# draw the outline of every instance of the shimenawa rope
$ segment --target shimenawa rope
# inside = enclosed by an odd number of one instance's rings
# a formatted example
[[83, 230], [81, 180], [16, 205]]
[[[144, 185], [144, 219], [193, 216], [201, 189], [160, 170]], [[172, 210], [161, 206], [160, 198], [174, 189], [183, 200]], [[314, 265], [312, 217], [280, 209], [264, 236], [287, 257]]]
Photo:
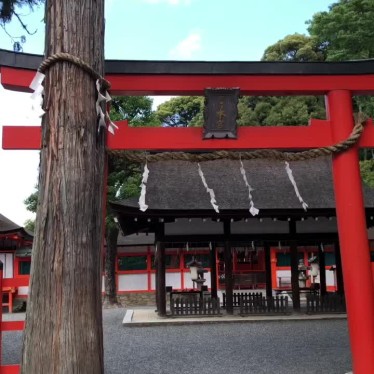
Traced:
[[58, 52], [46, 58], [39, 66], [38, 71], [44, 74], [48, 68], [58, 62], [63, 61], [69, 62], [79, 67], [89, 74], [93, 78], [100, 81], [101, 87], [104, 90], [108, 90], [111, 86], [110, 82], [108, 81], [85, 62], [79, 58], [68, 53], [62, 52]]
[[173, 160], [178, 160], [195, 162], [199, 162], [223, 159], [239, 160], [262, 159], [272, 159], [284, 161], [295, 161], [306, 160], [341, 152], [346, 150], [353, 146], [358, 140], [363, 132], [366, 116], [362, 113], [358, 113], [355, 120], [355, 125], [349, 137], [343, 141], [330, 146], [317, 148], [298, 152], [285, 152], [272, 149], [264, 149], [249, 151], [227, 151], [223, 150], [207, 153], [166, 152], [152, 154], [141, 152], [132, 152], [112, 150], [108, 150], [108, 154], [131, 161], [142, 162], [149, 162]]

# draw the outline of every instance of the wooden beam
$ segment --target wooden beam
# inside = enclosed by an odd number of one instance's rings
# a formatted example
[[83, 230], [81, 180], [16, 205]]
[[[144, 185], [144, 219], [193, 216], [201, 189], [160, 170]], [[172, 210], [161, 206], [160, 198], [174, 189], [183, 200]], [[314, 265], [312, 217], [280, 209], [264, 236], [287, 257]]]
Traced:
[[[308, 70], [304, 68], [305, 64], [297, 72], [289, 63], [290, 69], [281, 69], [286, 65], [273, 64], [273, 70], [262, 67], [267, 65], [263, 63], [258, 72], [251, 70], [249, 61], [244, 69], [234, 63], [227, 69], [222, 63], [223, 68], [214, 69], [216, 62], [206, 63], [204, 67], [191, 70], [188, 65], [182, 63], [171, 65], [175, 72], [171, 71], [166, 61], [163, 66], [154, 62], [147, 66], [148, 72], [144, 73], [145, 61], [139, 61], [140, 68], [127, 71], [120, 67], [114, 74], [110, 72], [110, 68], [107, 63], [105, 78], [111, 82], [111, 94], [116, 95], [203, 95], [204, 89], [208, 87], [240, 87], [242, 95], [287, 95], [291, 94], [304, 95], [325, 95], [329, 90], [349, 89], [354, 95], [361, 94], [372, 95], [374, 91], [374, 76], [370, 67], [363, 73], [355, 73], [351, 70], [352, 74], [347, 73], [347, 69], [340, 74], [332, 74], [333, 69], [324, 74], [308, 74]], [[25, 92], [30, 92], [29, 86], [37, 70], [19, 67], [1, 66], [1, 83], [7, 89]], [[129, 65], [137, 62], [126, 62]], [[282, 74], [276, 73], [284, 70]], [[190, 62], [191, 65], [197, 62]]]
[[[139, 150], [162, 151], [172, 150], [176, 151], [221, 150], [243, 150], [272, 148], [279, 149], [292, 149], [297, 150], [329, 146], [333, 144], [331, 136], [330, 121], [312, 119], [310, 126], [271, 126], [267, 127], [251, 126], [238, 128], [238, 139], [202, 139], [202, 128], [169, 128], [155, 127], [134, 128], [128, 126], [127, 121], [121, 121], [115, 122], [119, 127], [115, 134], [108, 133], [107, 144], [109, 150]], [[41, 126], [3, 126], [3, 149], [14, 150], [28, 149], [29, 150], [40, 149], [41, 143]], [[374, 147], [374, 127], [372, 119], [367, 121], [365, 129], [359, 142], [359, 146], [365, 148]]]
[[157, 251], [156, 255], [157, 259], [157, 271], [156, 275], [157, 279], [157, 309], [158, 315], [162, 317], [166, 316], [166, 292], [165, 269], [165, 246], [163, 242], [157, 242]]
[[292, 94], [303, 95], [325, 95], [329, 90], [343, 89], [347, 89], [351, 91], [355, 94], [363, 94], [370, 95], [374, 94], [374, 75], [347, 75], [325, 76], [321, 75], [311, 76], [296, 76], [292, 75], [274, 76], [267, 75], [263, 76], [239, 75], [182, 75], [160, 74], [139, 75], [135, 74], [131, 75], [109, 75], [105, 76], [112, 84], [111, 91], [113, 95], [203, 95], [204, 89], [208, 87], [239, 87], [242, 95], [288, 95]]
[[293, 240], [290, 244], [291, 267], [291, 277], [292, 297], [293, 307], [294, 311], [299, 312], [300, 310], [300, 293], [298, 279], [299, 274], [298, 269], [298, 251], [297, 242]]
[[217, 252], [215, 243], [213, 243], [210, 252], [211, 274], [210, 272], [211, 282], [211, 294], [212, 298], [217, 298], [217, 263], [216, 254]]
[[266, 295], [268, 298], [272, 297], [272, 280], [271, 265], [270, 250], [270, 246], [268, 242], [265, 242], [264, 246], [265, 256], [265, 266], [266, 286]]
[[326, 279], [325, 260], [325, 254], [323, 250], [323, 245], [321, 242], [318, 247], [318, 256], [320, 271], [320, 292], [321, 296], [322, 296], [326, 295], [327, 291], [326, 284]]
[[233, 314], [233, 288], [234, 284], [233, 273], [233, 263], [231, 247], [230, 238], [230, 221], [226, 220], [224, 223], [224, 234], [225, 238], [224, 245], [224, 252], [225, 274], [225, 280], [226, 302], [226, 310], [227, 314]]
[[334, 245], [334, 249], [336, 266], [336, 271], [335, 269], [336, 274], [337, 292], [339, 295], [344, 296], [344, 285], [342, 267], [340, 249], [339, 243], [337, 240]]

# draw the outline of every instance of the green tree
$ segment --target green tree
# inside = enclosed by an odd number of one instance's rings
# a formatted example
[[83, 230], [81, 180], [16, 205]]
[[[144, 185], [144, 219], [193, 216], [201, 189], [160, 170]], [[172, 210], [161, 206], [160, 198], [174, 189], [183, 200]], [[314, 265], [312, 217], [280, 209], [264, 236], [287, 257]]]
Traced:
[[368, 187], [373, 188], [374, 188], [374, 159], [369, 159], [371, 160], [364, 160], [360, 161], [360, 168], [361, 176], [363, 181]]
[[200, 96], [179, 96], [171, 99], [159, 105], [156, 114], [157, 117], [164, 126], [177, 127], [185, 127], [190, 125], [197, 126], [202, 124], [202, 115], [201, 115], [204, 105], [204, 97]]
[[340, 0], [330, 6], [328, 11], [318, 13], [313, 16], [312, 20], [308, 21], [309, 26], [308, 30], [311, 36], [324, 51], [327, 60], [332, 61], [374, 58], [374, 21], [374, 2], [371, 0]]
[[[360, 59], [374, 58], [374, 24], [373, 20], [374, 14], [374, 2], [371, 0], [340, 0], [330, 6], [328, 11], [315, 14], [311, 20], [307, 22], [309, 25], [308, 30], [311, 36], [324, 51], [327, 61], [353, 60]], [[372, 118], [374, 115], [374, 101], [373, 97], [354, 97], [354, 107], [355, 111], [362, 111]]]
[[24, 228], [33, 233], [34, 233], [35, 229], [35, 220], [33, 219], [27, 219], [24, 224]]
[[154, 126], [156, 127], [161, 125], [160, 121], [157, 117], [155, 112], [152, 109], [153, 99], [149, 97], [145, 96], [121, 96], [119, 97], [114, 97], [111, 103], [111, 110], [110, 114], [112, 120], [121, 120], [126, 119], [129, 121], [129, 125], [134, 127], [145, 126], [149, 127]]
[[[325, 118], [324, 97], [303, 96], [263, 97], [254, 97], [249, 96], [240, 98], [238, 107], [239, 115], [238, 125], [242, 125], [273, 126], [284, 126], [307, 125], [311, 118]], [[305, 35], [297, 34], [292, 34], [285, 37], [266, 49], [262, 58], [263, 61], [309, 62], [314, 61], [323, 61], [325, 57], [324, 52], [319, 46], [315, 39]]]
[[262, 58], [263, 61], [285, 61], [300, 62], [321, 61], [325, 61], [325, 52], [315, 38], [296, 33], [291, 35], [288, 35], [274, 44], [266, 48]]
[[19, 20], [20, 15], [17, 10], [18, 9], [22, 8], [24, 6], [29, 6], [31, 10], [34, 6], [35, 6], [39, 5], [45, 1], [43, 0], [2, 0], [0, 3], [0, 23], [4, 24], [11, 21], [13, 17], [15, 17]]
[[34, 192], [30, 195], [24, 200], [24, 204], [26, 205], [26, 209], [31, 212], [36, 213], [37, 209], [38, 199], [38, 186], [35, 186], [36, 191]]
[[[112, 201], [119, 200], [139, 195], [140, 191], [141, 175], [141, 166], [137, 163], [124, 161], [111, 156], [108, 161], [107, 202]], [[130, 126], [160, 126], [160, 122], [157, 118], [152, 110], [153, 99], [142, 96], [127, 96], [125, 97], [114, 97], [110, 115], [113, 121], [127, 119], [129, 122]], [[113, 213], [109, 204], [107, 204], [107, 213], [105, 223], [106, 253], [105, 258], [104, 271], [105, 277], [104, 281], [105, 285], [104, 305], [120, 305], [116, 291], [116, 285], [115, 262], [117, 254], [117, 242], [119, 231], [117, 223], [115, 222]]]

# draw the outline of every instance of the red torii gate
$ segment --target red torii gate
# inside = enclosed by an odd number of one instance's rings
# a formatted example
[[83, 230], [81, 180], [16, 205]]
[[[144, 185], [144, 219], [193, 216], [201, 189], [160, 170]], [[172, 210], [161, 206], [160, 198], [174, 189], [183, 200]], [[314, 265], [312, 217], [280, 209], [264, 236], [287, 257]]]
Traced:
[[[243, 95], [326, 95], [328, 120], [312, 120], [309, 127], [242, 127], [238, 129], [238, 139], [202, 140], [202, 130], [198, 128], [130, 128], [123, 122], [114, 136], [108, 132], [107, 147], [113, 150], [192, 150], [273, 148], [282, 149], [305, 149], [331, 145], [347, 138], [353, 127], [352, 95], [374, 95], [374, 65], [374, 61], [363, 61], [328, 63], [211, 62], [125, 61], [106, 61], [106, 77], [112, 84], [111, 95], [202, 95], [206, 87], [239, 87]], [[374, 373], [374, 289], [370, 259], [358, 155], [358, 147], [374, 147], [374, 128], [371, 120], [366, 128], [357, 146], [333, 157], [333, 172], [338, 228], [339, 234], [354, 374]], [[1, 82], [6, 89], [28, 92], [30, 83], [41, 60], [41, 56], [20, 54], [0, 51]], [[3, 149], [39, 149], [41, 142], [41, 127], [3, 127]]]

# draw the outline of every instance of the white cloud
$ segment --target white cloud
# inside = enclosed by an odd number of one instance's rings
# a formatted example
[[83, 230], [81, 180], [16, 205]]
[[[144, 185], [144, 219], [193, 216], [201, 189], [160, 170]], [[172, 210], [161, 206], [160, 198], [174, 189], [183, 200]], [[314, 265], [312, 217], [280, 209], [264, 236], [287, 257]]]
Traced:
[[158, 4], [165, 3], [169, 5], [190, 5], [192, 0], [142, 0], [145, 2], [151, 4]]
[[176, 59], [187, 59], [191, 58], [194, 53], [200, 50], [201, 50], [201, 35], [197, 32], [193, 32], [180, 42], [169, 52], [170, 57]]

